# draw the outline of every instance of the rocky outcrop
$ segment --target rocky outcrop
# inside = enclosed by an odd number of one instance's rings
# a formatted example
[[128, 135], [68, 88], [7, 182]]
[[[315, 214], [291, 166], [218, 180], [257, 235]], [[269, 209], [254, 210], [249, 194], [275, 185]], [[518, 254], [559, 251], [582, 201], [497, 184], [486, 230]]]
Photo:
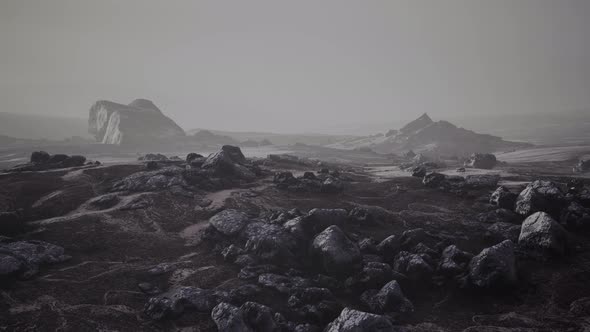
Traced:
[[514, 207], [516, 202], [517, 194], [511, 192], [510, 190], [503, 186], [500, 186], [493, 192], [490, 198], [490, 204], [498, 206], [500, 208], [511, 210], [515, 208]]
[[350, 140], [337, 144], [332, 147], [353, 149], [367, 146], [377, 153], [395, 153], [401, 155], [409, 150], [432, 156], [446, 155], [451, 156], [467, 156], [473, 153], [489, 153], [503, 149], [529, 146], [529, 144], [505, 141], [501, 137], [477, 133], [457, 126], [447, 121], [434, 121], [425, 113], [396, 132], [392, 131], [385, 136], [364, 137], [357, 140]]
[[51, 155], [44, 151], [36, 151], [31, 154], [30, 163], [15, 166], [12, 168], [5, 170], [5, 172], [39, 171], [84, 166], [86, 162], [86, 157], [78, 155], [71, 155], [59, 154]]
[[359, 311], [349, 308], [345, 308], [341, 313], [339, 317], [327, 326], [324, 332], [352, 332], [361, 331], [384, 332], [393, 332], [394, 328], [390, 320], [384, 316], [372, 314], [365, 312]]
[[519, 246], [526, 248], [530, 250], [544, 254], [553, 254], [560, 255], [564, 254], [567, 248], [566, 245], [566, 232], [561, 225], [556, 222], [549, 214], [542, 212], [537, 212], [530, 216], [523, 222], [518, 242]]
[[65, 254], [62, 247], [41, 241], [13, 241], [9, 239], [0, 237], [0, 278], [12, 277], [29, 278], [38, 273], [40, 266], [63, 262], [71, 258]]
[[342, 230], [336, 226], [331, 226], [316, 236], [312, 244], [312, 255], [326, 273], [333, 274], [345, 273], [354, 269], [360, 264], [361, 258], [360, 251], [357, 245], [348, 239]]
[[180, 127], [172, 120], [164, 115], [151, 101], [143, 99], [137, 99], [127, 105], [115, 103], [110, 101], [98, 101], [90, 108], [89, 117], [89, 133], [95, 136], [96, 140], [102, 144], [131, 145], [151, 143], [158, 140], [167, 139], [186, 136], [184, 130]]
[[546, 212], [558, 218], [563, 204], [564, 197], [560, 188], [554, 183], [550, 181], [536, 180], [529, 184], [518, 196], [515, 205], [515, 212], [516, 212], [524, 216], [528, 216], [538, 211]]
[[497, 162], [495, 155], [488, 153], [476, 153], [472, 154], [468, 163], [467, 162], [467, 166], [474, 168], [483, 169], [491, 169], [495, 167]]
[[469, 272], [468, 276], [471, 283], [477, 287], [489, 289], [494, 288], [508, 286], [515, 284], [517, 280], [517, 272], [514, 251], [514, 245], [512, 241], [506, 240], [494, 246], [485, 249], [479, 254], [472, 259], [469, 265]]

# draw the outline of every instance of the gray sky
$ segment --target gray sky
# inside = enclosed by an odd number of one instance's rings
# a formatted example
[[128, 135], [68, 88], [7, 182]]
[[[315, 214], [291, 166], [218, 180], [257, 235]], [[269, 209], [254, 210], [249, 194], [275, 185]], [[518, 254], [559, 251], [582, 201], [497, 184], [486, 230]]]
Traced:
[[197, 127], [230, 130], [262, 130], [280, 132], [299, 132], [395, 121], [413, 117], [425, 112], [438, 119], [463, 114], [557, 112], [590, 108], [590, 0], [490, 0], [276, 1], [226, 1], [36, 0], [0, 0], [0, 112], [38, 113], [86, 117], [90, 105], [99, 98], [125, 103], [137, 98], [149, 98], [185, 129]]

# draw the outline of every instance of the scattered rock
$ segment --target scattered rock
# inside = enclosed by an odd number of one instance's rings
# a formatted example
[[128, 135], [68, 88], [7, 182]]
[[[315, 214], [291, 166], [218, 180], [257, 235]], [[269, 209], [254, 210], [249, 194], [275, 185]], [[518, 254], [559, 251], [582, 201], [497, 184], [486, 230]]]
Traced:
[[8, 241], [0, 243], [0, 276], [3, 277], [17, 274], [20, 277], [25, 279], [30, 278], [38, 273], [40, 266], [59, 263], [69, 260], [71, 257], [64, 254], [64, 250], [62, 247], [41, 241]]
[[547, 254], [563, 255], [567, 249], [566, 242], [566, 231], [548, 214], [544, 212], [537, 212], [530, 216], [523, 222], [518, 242], [519, 246], [533, 251], [538, 253]]
[[393, 268], [396, 271], [405, 275], [410, 279], [415, 280], [428, 280], [433, 274], [434, 270], [432, 266], [426, 261], [424, 256], [419, 254], [413, 254], [406, 251], [400, 251], [396, 256]]
[[348, 239], [342, 230], [337, 226], [334, 225], [327, 228], [315, 237], [312, 244], [311, 253], [314, 258], [326, 273], [333, 274], [347, 273], [352, 271], [360, 265], [361, 259], [360, 251], [357, 245]]
[[473, 255], [467, 252], [460, 250], [456, 245], [450, 245], [444, 249], [442, 254], [440, 263], [438, 269], [441, 273], [447, 276], [454, 276], [463, 273], [467, 268], [469, 263], [473, 257]]
[[384, 316], [377, 315], [359, 311], [349, 308], [344, 308], [341, 313], [340, 316], [326, 327], [325, 332], [358, 332], [362, 331], [371, 332], [393, 332], [394, 328], [390, 320]]
[[139, 161], [156, 161], [164, 162], [169, 161], [168, 157], [165, 156], [165, 155], [157, 153], [155, 154], [149, 153], [145, 155], [138, 158]]
[[563, 194], [559, 187], [555, 183], [548, 181], [536, 180], [528, 185], [518, 196], [515, 205], [515, 212], [516, 212], [524, 216], [528, 216], [538, 211], [546, 212], [556, 217], [559, 217], [559, 213], [563, 205]]
[[414, 310], [412, 304], [404, 295], [397, 281], [393, 280], [386, 284], [379, 290], [369, 290], [364, 292], [361, 296], [361, 300], [370, 308], [373, 313], [389, 313], [393, 312], [400, 313], [408, 313]]
[[167, 318], [172, 318], [180, 316], [186, 309], [192, 309], [198, 312], [209, 312], [227, 297], [226, 293], [208, 289], [204, 289], [193, 287], [180, 287], [171, 290], [161, 295], [151, 298], [146, 305], [144, 309], [144, 314], [151, 319], [156, 320]]
[[514, 193], [510, 192], [510, 190], [503, 186], [499, 186], [492, 194], [490, 198], [490, 204], [497, 206], [501, 208], [509, 210], [513, 210], [515, 206], [516, 200], [518, 195]]
[[469, 266], [469, 279], [472, 284], [478, 287], [489, 289], [514, 285], [517, 281], [517, 272], [514, 251], [514, 243], [508, 239], [496, 245], [485, 249], [471, 260]]
[[250, 219], [245, 213], [232, 209], [228, 209], [220, 212], [215, 215], [209, 219], [209, 223], [218, 231], [223, 234], [228, 236], [232, 236], [236, 235], [248, 224]]
[[472, 154], [468, 163], [468, 166], [473, 168], [486, 169], [491, 169], [495, 167], [497, 163], [497, 160], [494, 154], [487, 154], [475, 153], [473, 154]]

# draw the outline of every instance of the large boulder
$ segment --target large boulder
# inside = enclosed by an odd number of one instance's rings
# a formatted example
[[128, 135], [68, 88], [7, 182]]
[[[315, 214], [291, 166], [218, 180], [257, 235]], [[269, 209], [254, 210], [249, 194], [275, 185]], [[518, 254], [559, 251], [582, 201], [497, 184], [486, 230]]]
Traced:
[[152, 298], [148, 302], [144, 308], [144, 314], [151, 319], [157, 320], [165, 318], [173, 318], [181, 315], [187, 309], [192, 309], [198, 312], [208, 312], [225, 299], [228, 295], [223, 292], [208, 289], [204, 289], [193, 287], [187, 287], [185, 286], [172, 289], [165, 293]]
[[244, 166], [246, 160], [239, 147], [224, 145], [221, 150], [208, 156], [201, 166], [201, 168], [212, 171], [214, 175], [221, 176], [233, 176], [247, 180], [255, 179], [255, 175], [251, 170]]
[[485, 154], [477, 153], [473, 153], [475, 154], [472, 154], [468, 163], [468, 166], [475, 168], [484, 169], [491, 169], [495, 167], [497, 162], [495, 155], [487, 153]]
[[396, 256], [393, 268], [396, 271], [404, 275], [413, 280], [419, 280], [423, 281], [429, 279], [433, 275], [434, 269], [427, 261], [428, 258], [421, 254], [416, 254], [410, 253], [406, 251], [401, 251]]
[[358, 248], [357, 244], [348, 239], [344, 233], [339, 227], [334, 225], [327, 228], [315, 237], [312, 244], [311, 253], [314, 258], [324, 271], [330, 274], [338, 274], [352, 271], [360, 265], [361, 259], [360, 249]]
[[325, 332], [358, 332], [362, 331], [367, 332], [393, 332], [394, 328], [390, 320], [384, 316], [372, 314], [365, 312], [359, 311], [349, 308], [344, 308], [341, 313], [340, 316], [326, 327]]
[[183, 187], [187, 186], [184, 176], [184, 170], [179, 167], [171, 166], [159, 170], [139, 172], [130, 175], [113, 184], [110, 191], [125, 191], [138, 192], [157, 191], [169, 188], [175, 186], [179, 186]]
[[127, 105], [115, 103], [110, 101], [98, 101], [90, 108], [89, 117], [89, 133], [95, 136], [96, 140], [103, 144], [144, 144], [159, 140], [185, 136], [185, 131], [172, 120], [164, 115], [151, 101], [143, 99], [137, 99]]
[[379, 313], [388, 313], [392, 312], [403, 313], [413, 312], [413, 305], [404, 295], [400, 286], [397, 281], [393, 280], [386, 284], [379, 290], [368, 290], [361, 295], [361, 301], [370, 308], [372, 312]]
[[517, 272], [514, 251], [514, 243], [508, 239], [498, 244], [483, 250], [476, 256], [472, 258], [469, 264], [469, 270], [468, 279], [474, 285], [481, 288], [489, 289], [513, 285], [517, 282]]
[[469, 263], [473, 257], [470, 253], [460, 250], [456, 245], [450, 245], [444, 249], [442, 254], [440, 263], [438, 267], [439, 271], [444, 275], [448, 276], [452, 276], [460, 274], [465, 271]]
[[549, 213], [555, 217], [559, 217], [560, 210], [563, 206], [564, 196], [560, 188], [555, 183], [548, 181], [536, 180], [528, 185], [518, 196], [515, 205], [515, 211], [523, 216], [527, 216], [540, 211]]
[[286, 229], [280, 225], [270, 224], [262, 222], [254, 222], [247, 225], [242, 232], [242, 236], [246, 241], [245, 249], [263, 260], [272, 262], [278, 264], [294, 264], [293, 259], [302, 254], [305, 249], [300, 247], [299, 241]]
[[530, 216], [523, 222], [518, 242], [519, 246], [539, 253], [560, 255], [564, 254], [567, 248], [566, 243], [567, 234], [563, 227], [558, 223], [548, 214], [544, 212], [537, 212]]
[[34, 164], [40, 164], [47, 163], [51, 157], [50, 154], [44, 151], [36, 151], [32, 153], [30, 158], [30, 162]]
[[215, 215], [209, 219], [209, 223], [218, 231], [223, 234], [228, 236], [232, 236], [236, 235], [247, 225], [249, 221], [249, 217], [245, 213], [232, 209], [228, 209], [220, 212]]
[[211, 315], [212, 320], [214, 321], [217, 327], [218, 331], [225, 332], [249, 332], [253, 331], [246, 323], [243, 317], [241, 309], [228, 303], [222, 302], [213, 308]]
[[29, 278], [38, 273], [40, 266], [51, 264], [60, 263], [70, 259], [70, 256], [65, 255], [62, 247], [41, 241], [14, 241], [6, 240], [6, 243], [0, 243], [0, 277], [15, 276], [23, 278]]
[[504, 209], [513, 210], [515, 206], [516, 200], [518, 195], [512, 192], [507, 188], [503, 186], [500, 186], [493, 192], [490, 198], [490, 204], [497, 206]]

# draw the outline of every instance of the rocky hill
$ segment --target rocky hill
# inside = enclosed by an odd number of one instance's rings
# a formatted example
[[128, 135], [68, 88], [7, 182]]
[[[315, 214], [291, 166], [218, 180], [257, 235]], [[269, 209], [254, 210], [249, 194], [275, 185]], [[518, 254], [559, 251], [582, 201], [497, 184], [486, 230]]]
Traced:
[[463, 156], [477, 152], [490, 152], [514, 149], [530, 145], [526, 143], [505, 141], [500, 137], [484, 134], [480, 134], [473, 131], [458, 127], [447, 121], [433, 121], [427, 114], [423, 115], [398, 130], [391, 130], [385, 135], [379, 134], [374, 136], [352, 139], [331, 146], [335, 148], [348, 149], [356, 149], [367, 147], [377, 152], [386, 153], [401, 153], [411, 150], [425, 154]]
[[160, 109], [149, 100], [141, 99], [137, 99], [127, 105], [120, 104], [109, 101], [97, 101], [91, 108], [89, 114], [89, 132], [94, 135], [97, 141], [104, 144], [128, 145], [139, 144], [143, 144], [159, 140], [185, 136], [184, 130], [180, 127], [171, 119], [165, 116]]

